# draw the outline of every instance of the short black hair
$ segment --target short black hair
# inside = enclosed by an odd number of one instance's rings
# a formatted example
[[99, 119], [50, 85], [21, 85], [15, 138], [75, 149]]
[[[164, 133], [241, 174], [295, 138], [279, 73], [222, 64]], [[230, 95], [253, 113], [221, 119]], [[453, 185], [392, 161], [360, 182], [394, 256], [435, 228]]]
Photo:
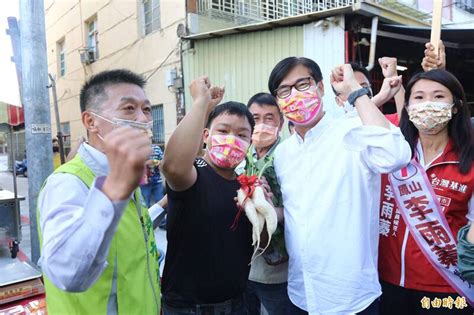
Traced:
[[311, 59], [304, 57], [287, 57], [279, 62], [273, 69], [270, 75], [268, 83], [268, 87], [271, 94], [275, 96], [276, 94], [276, 90], [285, 77], [294, 67], [298, 65], [302, 65], [308, 68], [310, 74], [313, 79], [317, 82], [323, 80], [323, 77], [320, 68], [316, 62]]
[[125, 83], [137, 85], [141, 88], [144, 88], [146, 81], [142, 76], [126, 69], [118, 69], [114, 70], [110, 70], [101, 72], [93, 76], [82, 86], [80, 94], [80, 103], [81, 113], [91, 108], [98, 109], [103, 102], [108, 99], [105, 91], [106, 87], [112, 84], [116, 84]]
[[281, 119], [283, 119], [283, 114], [280, 110], [276, 100], [274, 96], [268, 93], [265, 93], [261, 92], [263, 93], [258, 93], [251, 97], [248, 102], [247, 104], [247, 108], [251, 109], [249, 108], [253, 105], [251, 104], [256, 104], [262, 106], [262, 105], [275, 106], [278, 110]]
[[295, 126], [293, 122], [292, 121], [288, 121], [288, 129], [291, 133], [291, 128], [294, 128]]
[[360, 72], [366, 77], [370, 84], [371, 82], [370, 75], [368, 70], [362, 65], [359, 63], [355, 62], [351, 62], [348, 64], [350, 64], [353, 70], [353, 72]]
[[246, 106], [242, 103], [233, 101], [229, 101], [221, 104], [215, 107], [211, 112], [208, 117], [206, 128], [210, 128], [213, 120], [217, 117], [224, 114], [235, 115], [242, 117], [246, 117], [251, 126], [252, 133], [254, 128], [255, 122], [253, 116]]

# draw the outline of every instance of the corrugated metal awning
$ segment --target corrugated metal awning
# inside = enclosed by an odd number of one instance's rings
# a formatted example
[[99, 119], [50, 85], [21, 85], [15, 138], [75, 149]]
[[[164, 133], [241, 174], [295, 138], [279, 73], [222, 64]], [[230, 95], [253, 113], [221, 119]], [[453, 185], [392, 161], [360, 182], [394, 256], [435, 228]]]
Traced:
[[367, 16], [378, 16], [382, 22], [389, 23], [397, 23], [403, 25], [424, 26], [429, 27], [428, 22], [417, 19], [400, 12], [396, 12], [389, 8], [381, 5], [370, 2], [362, 1], [351, 5], [301, 15], [279, 19], [252, 24], [233, 27], [214, 31], [187, 36], [183, 39], [194, 40], [221, 37], [234, 34], [253, 32], [266, 30], [281, 27], [301, 25], [329, 17], [344, 14], [350, 14], [354, 13]]

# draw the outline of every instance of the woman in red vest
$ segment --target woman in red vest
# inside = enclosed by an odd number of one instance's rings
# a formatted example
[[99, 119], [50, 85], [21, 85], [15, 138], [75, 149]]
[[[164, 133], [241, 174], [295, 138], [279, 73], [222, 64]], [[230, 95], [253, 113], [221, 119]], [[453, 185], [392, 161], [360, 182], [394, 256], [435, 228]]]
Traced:
[[[459, 229], [474, 218], [474, 170], [471, 166], [474, 154], [469, 111], [463, 87], [452, 74], [444, 70], [433, 70], [415, 75], [408, 83], [405, 96], [405, 107], [402, 112], [400, 127], [412, 149], [414, 159], [411, 164], [418, 165], [418, 176], [426, 171], [424, 191], [420, 185], [416, 185], [415, 178], [423, 179], [423, 177], [413, 177], [410, 185], [396, 185], [392, 179], [397, 173], [383, 176], [381, 198], [380, 221], [379, 272], [382, 285], [381, 314], [411, 315], [424, 314], [473, 314], [472, 308], [467, 305], [469, 300], [458, 293], [459, 289], [453, 283], [464, 283], [457, 272], [456, 237]], [[409, 166], [400, 172], [410, 178], [409, 172], [417, 173], [414, 167]], [[402, 197], [411, 193], [422, 197], [413, 197], [408, 200]], [[436, 214], [443, 220], [430, 219]]]

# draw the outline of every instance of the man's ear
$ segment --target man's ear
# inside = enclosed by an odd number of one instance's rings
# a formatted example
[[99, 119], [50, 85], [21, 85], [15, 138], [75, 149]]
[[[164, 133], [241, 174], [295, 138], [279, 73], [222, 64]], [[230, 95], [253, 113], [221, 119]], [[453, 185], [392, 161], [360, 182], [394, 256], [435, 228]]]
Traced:
[[210, 130], [207, 128], [206, 127], [203, 131], [202, 135], [202, 139], [203, 145], [204, 143], [207, 147], [207, 142], [210, 135]]
[[87, 131], [87, 133], [92, 132], [97, 132], [97, 127], [95, 123], [95, 119], [93, 117], [88, 111], [84, 111], [81, 115], [82, 120], [83, 124]]
[[282, 130], [283, 126], [285, 122], [284, 117], [280, 116], [280, 122], [278, 130], [278, 132], [279, 134]]
[[319, 82], [320, 85], [321, 99], [324, 95], [324, 84], [322, 80]]
[[341, 96], [336, 96], [335, 99], [337, 105], [341, 107], [344, 107], [344, 103], [340, 97]]

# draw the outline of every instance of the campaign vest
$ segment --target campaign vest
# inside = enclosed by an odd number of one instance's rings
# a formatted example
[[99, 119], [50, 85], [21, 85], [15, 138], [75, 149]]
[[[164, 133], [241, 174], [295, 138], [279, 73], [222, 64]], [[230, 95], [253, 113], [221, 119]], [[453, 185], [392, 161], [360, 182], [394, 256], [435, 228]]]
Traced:
[[[107, 260], [108, 265], [99, 278], [87, 291], [78, 293], [67, 292], [58, 288], [44, 275], [47, 309], [49, 315], [78, 314], [109, 314], [108, 305], [115, 282], [116, 302], [118, 314], [160, 314], [160, 297], [158, 253], [151, 220], [145, 207], [141, 206], [140, 192], [138, 188], [124, 211], [117, 229], [111, 243]], [[58, 168], [54, 173], [67, 173], [78, 177], [89, 189], [96, 176], [77, 154], [74, 159]], [[42, 232], [38, 223], [40, 239], [42, 244]], [[39, 219], [39, 210], [37, 214]]]
[[[383, 175], [382, 182], [379, 229], [380, 238], [379, 249], [379, 274], [381, 279], [392, 284], [412, 289], [423, 291], [451, 293], [457, 292], [445, 280], [426, 258], [409, 232], [405, 242], [406, 225], [396, 205], [387, 175]], [[426, 173], [440, 204], [452, 234], [456, 238], [459, 229], [467, 223], [468, 204], [474, 190], [474, 167], [466, 174], [461, 174], [459, 170], [459, 161], [457, 153], [453, 150], [452, 143], [449, 142], [442, 155], [438, 158], [426, 169]], [[448, 259], [457, 259], [454, 255]]]

